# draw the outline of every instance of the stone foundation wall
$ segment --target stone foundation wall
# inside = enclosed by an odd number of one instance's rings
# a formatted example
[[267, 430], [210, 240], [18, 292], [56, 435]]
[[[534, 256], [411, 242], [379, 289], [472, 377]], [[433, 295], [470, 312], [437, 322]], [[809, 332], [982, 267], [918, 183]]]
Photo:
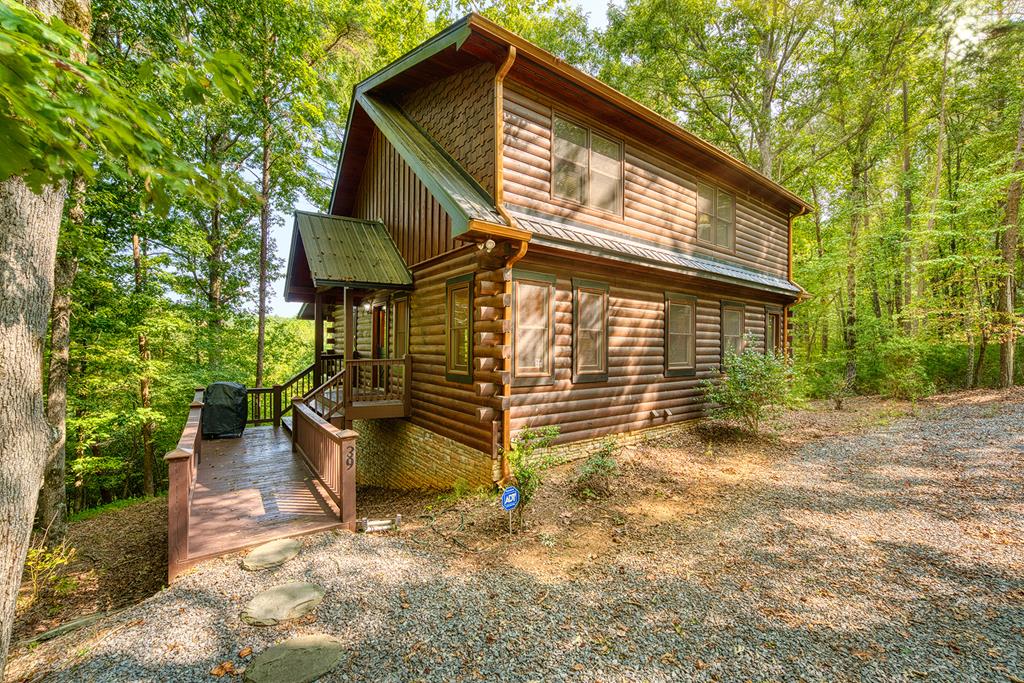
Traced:
[[619, 448], [652, 442], [680, 433], [688, 431], [693, 428], [696, 420], [688, 420], [667, 425], [656, 426], [642, 429], [556, 445], [538, 452], [558, 463], [569, 462], [587, 457], [600, 449], [606, 441], [613, 441]]
[[449, 489], [460, 479], [470, 488], [492, 485], [492, 461], [490, 455], [436, 434], [405, 419], [355, 420], [352, 427], [359, 435], [357, 442], [357, 484], [397, 489]]

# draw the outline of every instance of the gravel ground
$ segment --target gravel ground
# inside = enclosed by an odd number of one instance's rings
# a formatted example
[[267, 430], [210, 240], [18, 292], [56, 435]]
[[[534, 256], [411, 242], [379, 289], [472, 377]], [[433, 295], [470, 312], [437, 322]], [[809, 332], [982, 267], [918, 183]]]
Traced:
[[[242, 571], [236, 558], [208, 562], [167, 590], [87, 631], [63, 637], [13, 661], [10, 673], [24, 676], [34, 662], [50, 681], [204, 681], [215, 664], [232, 659], [246, 646], [258, 652], [289, 635], [326, 631], [344, 640], [349, 653], [326, 680], [349, 681], [757, 681], [1023, 681], [1024, 671], [1024, 406], [1019, 395], [1013, 401], [961, 403], [849, 436], [814, 441], [798, 450], [745, 462], [663, 448], [655, 452], [662, 482], [675, 479], [683, 493], [654, 491], [642, 505], [606, 503], [614, 523], [600, 528], [615, 543], [561, 572], [517, 560], [516, 551], [499, 558], [479, 558], [422, 533], [370, 536], [329, 533], [307, 538], [300, 556], [284, 567], [260, 573]], [[290, 626], [259, 628], [242, 623], [238, 614], [253, 594], [278, 584], [301, 579], [327, 588], [326, 598], [314, 615]], [[715, 487], [715, 499], [695, 515], [672, 514], [672, 510], [692, 508], [680, 471]]]

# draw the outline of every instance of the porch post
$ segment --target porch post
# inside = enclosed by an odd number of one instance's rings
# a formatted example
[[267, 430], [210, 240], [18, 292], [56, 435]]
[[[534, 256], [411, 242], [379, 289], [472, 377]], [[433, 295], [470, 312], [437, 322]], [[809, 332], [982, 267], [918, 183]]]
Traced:
[[[348, 364], [354, 357], [354, 343], [355, 339], [354, 318], [354, 305], [352, 289], [345, 287], [344, 292], [344, 328], [343, 332], [344, 338], [344, 357], [343, 361], [345, 370], [343, 377], [343, 406], [347, 406], [352, 395], [352, 375], [356, 366]], [[350, 424], [350, 419], [346, 414], [345, 421], [346, 429]]]
[[322, 295], [319, 292], [315, 294], [314, 303], [315, 335], [314, 339], [315, 343], [314, 368], [314, 386], [318, 387], [323, 383], [322, 366], [322, 357], [324, 348], [323, 309]]

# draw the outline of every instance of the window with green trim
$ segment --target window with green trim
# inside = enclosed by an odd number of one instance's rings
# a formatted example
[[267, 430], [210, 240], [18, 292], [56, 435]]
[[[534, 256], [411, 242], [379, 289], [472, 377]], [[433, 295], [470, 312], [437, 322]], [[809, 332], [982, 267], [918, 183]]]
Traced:
[[730, 352], [736, 354], [742, 353], [744, 345], [744, 328], [745, 308], [743, 304], [724, 303], [721, 310], [721, 334], [722, 354], [723, 358]]
[[608, 308], [609, 288], [607, 284], [585, 280], [573, 279], [574, 302], [573, 351], [573, 382], [588, 382], [605, 381], [608, 377]]
[[450, 279], [446, 283], [446, 378], [452, 381], [472, 382], [472, 297], [473, 273], [465, 275]]
[[735, 226], [734, 216], [735, 212], [735, 201], [733, 195], [713, 186], [698, 182], [697, 189], [697, 235], [698, 241], [706, 243], [729, 250], [733, 250]]
[[551, 275], [521, 271], [513, 271], [514, 322], [513, 345], [513, 378], [516, 384], [543, 384], [553, 382], [554, 372], [554, 307], [555, 277]]
[[696, 312], [696, 297], [666, 292], [665, 309], [665, 371], [667, 376], [677, 376], [694, 374], [696, 366], [695, 320]]

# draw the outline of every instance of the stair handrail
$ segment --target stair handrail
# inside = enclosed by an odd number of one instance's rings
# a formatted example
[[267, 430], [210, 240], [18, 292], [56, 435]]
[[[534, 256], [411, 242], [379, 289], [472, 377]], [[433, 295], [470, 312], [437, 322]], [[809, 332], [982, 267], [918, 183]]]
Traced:
[[[346, 400], [344, 389], [345, 373], [345, 367], [340, 371], [328, 379], [303, 399], [304, 404], [324, 419], [329, 421], [333, 416], [339, 416], [343, 413]], [[341, 401], [334, 401], [326, 398], [326, 393], [332, 389], [341, 389]], [[324, 411], [318, 408], [318, 404], [326, 405], [328, 401], [333, 405]]]

